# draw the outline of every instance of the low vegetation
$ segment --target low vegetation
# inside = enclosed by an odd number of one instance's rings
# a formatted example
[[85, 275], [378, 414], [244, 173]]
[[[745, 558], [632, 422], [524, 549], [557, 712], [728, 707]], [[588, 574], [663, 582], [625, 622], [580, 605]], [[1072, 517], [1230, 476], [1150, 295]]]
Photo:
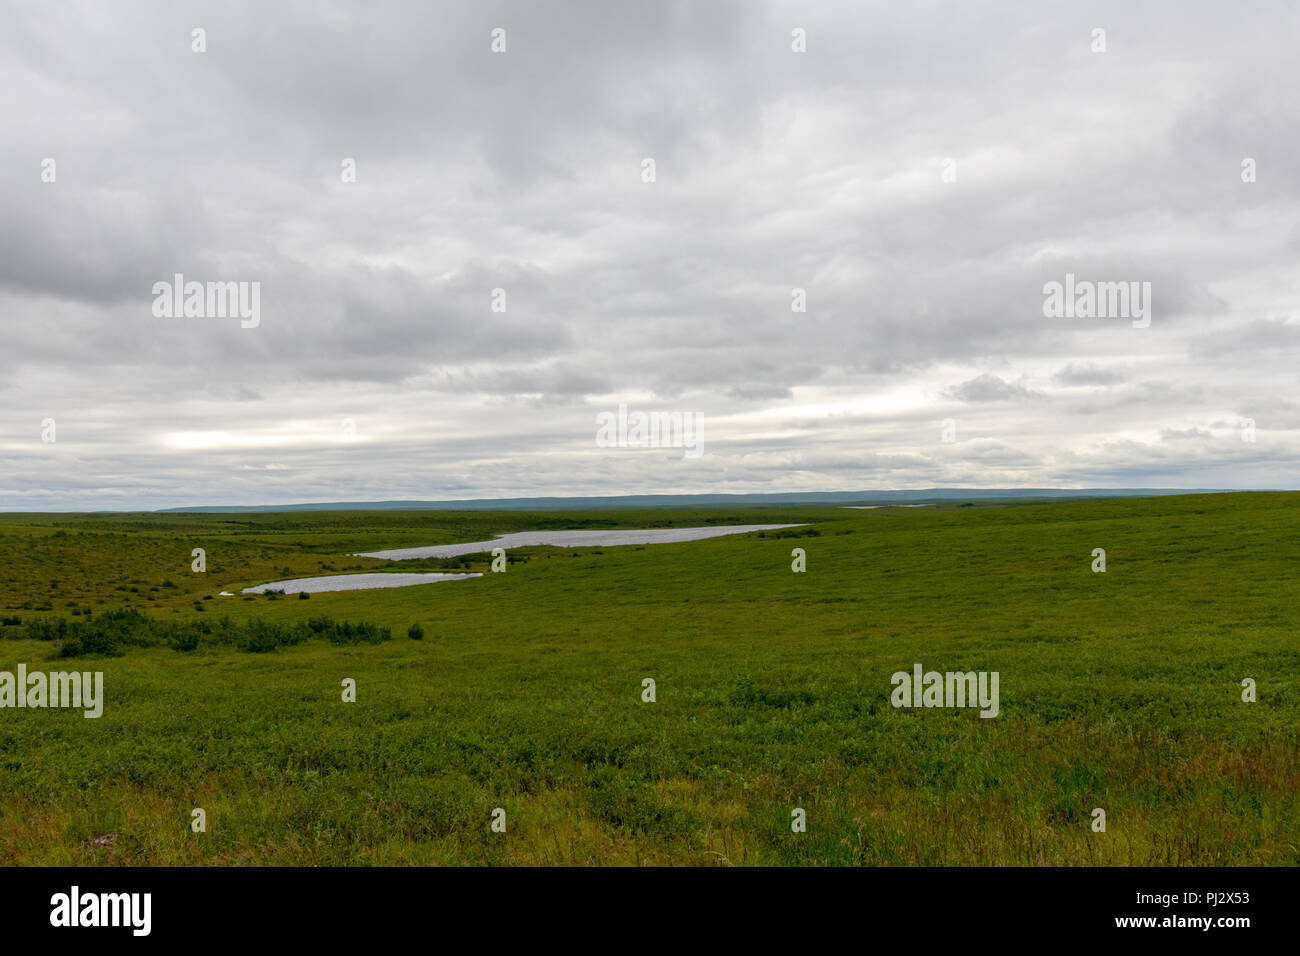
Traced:
[[[1300, 647], [1294, 581], [1300, 568], [1300, 494], [1264, 493], [867, 510], [809, 507], [536, 514], [407, 512], [252, 515], [0, 515], [0, 670], [59, 667], [67, 654], [104, 673], [104, 716], [91, 720], [74, 711], [0, 709], [0, 861], [22, 865], [698, 864], [703, 865], [1297, 865], [1300, 861]], [[467, 556], [482, 578], [404, 588], [314, 594], [309, 602], [238, 594], [258, 582], [384, 568], [356, 551], [476, 540], [532, 528], [678, 527], [807, 521], [811, 530], [650, 546], [511, 550], [506, 574], [491, 574], [488, 555]], [[917, 664], [933, 670], [998, 671], [1002, 706], [993, 720], [968, 709], [894, 709], [890, 677]], [[193, 547], [207, 549], [207, 574], [190, 572]], [[189, 830], [194, 807], [206, 809], [207, 832]], [[806, 573], [791, 572], [794, 547], [806, 551]], [[807, 832], [791, 832], [794, 809], [806, 811]], [[494, 809], [506, 811], [506, 833], [490, 829]], [[1106, 572], [1092, 571], [1095, 548], [1106, 549]], [[1106, 832], [1091, 828], [1096, 808], [1106, 811]], [[1243, 701], [1243, 680], [1256, 682], [1257, 700]]]

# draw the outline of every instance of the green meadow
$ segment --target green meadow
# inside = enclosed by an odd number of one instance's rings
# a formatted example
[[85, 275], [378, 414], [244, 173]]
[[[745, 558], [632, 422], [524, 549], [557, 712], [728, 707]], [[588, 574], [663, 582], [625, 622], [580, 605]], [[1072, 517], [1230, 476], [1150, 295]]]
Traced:
[[[104, 715], [87, 720], [79, 710], [0, 708], [0, 864], [21, 865], [1298, 865], [1300, 843], [1300, 493], [1245, 493], [1043, 503], [951, 504], [920, 508], [763, 507], [570, 512], [320, 512], [261, 514], [0, 514], [0, 671], [103, 671]], [[349, 552], [466, 541], [537, 528], [646, 528], [791, 522], [808, 527], [657, 546], [512, 549], [506, 573], [490, 573], [490, 555], [396, 563], [348, 556]], [[892, 673], [927, 670], [999, 672], [1000, 710], [891, 707]], [[484, 577], [405, 588], [280, 597], [239, 595], [241, 588], [277, 579], [376, 570], [482, 570]], [[117, 619], [124, 639], [104, 654], [67, 645], [78, 629]], [[382, 640], [327, 639], [310, 619], [376, 624]], [[247, 634], [296, 634], [292, 642], [245, 640]], [[806, 551], [807, 572], [792, 573], [792, 548]], [[191, 571], [193, 548], [206, 550], [206, 573]], [[1106, 573], [1093, 573], [1093, 549], [1106, 549]], [[806, 832], [791, 831], [793, 809], [806, 811]], [[1243, 679], [1255, 680], [1257, 701], [1243, 702]], [[207, 830], [192, 832], [193, 809], [203, 808]], [[505, 809], [505, 833], [491, 829], [494, 809]], [[1106, 831], [1093, 830], [1093, 809], [1105, 810]], [[655, 680], [655, 701], [643, 701], [643, 679]], [[356, 702], [342, 700], [346, 680], [355, 681]]]

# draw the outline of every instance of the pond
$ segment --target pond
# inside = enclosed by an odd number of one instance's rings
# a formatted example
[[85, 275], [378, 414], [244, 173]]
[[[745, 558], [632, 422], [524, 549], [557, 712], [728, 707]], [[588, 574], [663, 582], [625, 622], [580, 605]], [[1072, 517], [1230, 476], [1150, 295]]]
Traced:
[[805, 526], [801, 524], [758, 524], [691, 528], [592, 530], [561, 530], [511, 533], [491, 540], [454, 544], [385, 550], [352, 555], [393, 560], [433, 557], [448, 557], [487, 552], [494, 549], [540, 546], [573, 547], [605, 547], [685, 542], [727, 535], [760, 531], [766, 531]]
[[273, 582], [242, 589], [243, 594], [261, 594], [273, 590], [283, 590], [286, 595], [304, 592], [311, 593], [401, 587], [478, 577], [483, 576], [479, 573], [364, 573], [314, 577]]

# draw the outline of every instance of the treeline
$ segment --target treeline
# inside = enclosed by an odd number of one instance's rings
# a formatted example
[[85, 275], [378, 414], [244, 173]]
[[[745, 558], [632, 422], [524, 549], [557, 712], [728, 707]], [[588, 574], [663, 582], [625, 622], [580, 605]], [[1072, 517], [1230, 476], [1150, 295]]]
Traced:
[[[253, 653], [266, 653], [314, 639], [324, 639], [335, 645], [378, 644], [393, 638], [390, 629], [368, 622], [337, 621], [323, 616], [292, 624], [270, 623], [256, 619], [237, 624], [227, 616], [213, 622], [207, 620], [170, 622], [149, 617], [134, 609], [117, 609], [80, 621], [69, 621], [61, 617], [28, 620], [25, 624], [15, 618], [3, 620], [3, 636], [16, 639], [25, 638], [59, 643], [61, 657], [93, 655], [121, 656], [130, 648], [169, 646], [178, 651], [193, 651], [202, 646], [228, 645]], [[417, 639], [424, 637], [418, 624], [408, 629], [408, 636]]]

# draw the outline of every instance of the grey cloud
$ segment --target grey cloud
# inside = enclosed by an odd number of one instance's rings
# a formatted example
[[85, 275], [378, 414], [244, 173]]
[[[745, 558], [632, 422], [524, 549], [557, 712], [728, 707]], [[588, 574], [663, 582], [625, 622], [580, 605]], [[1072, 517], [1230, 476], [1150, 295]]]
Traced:
[[1113, 368], [1104, 368], [1092, 363], [1071, 363], [1058, 370], [1051, 379], [1058, 384], [1068, 386], [1111, 385], [1123, 382], [1127, 376], [1123, 371]]
[[1039, 394], [1021, 384], [1008, 382], [995, 375], [986, 373], [977, 377], [944, 390], [946, 396], [959, 401], [972, 403], [1017, 401], [1035, 398]]
[[1187, 429], [1161, 429], [1160, 436], [1162, 441], [1205, 440], [1210, 440], [1215, 437], [1210, 431], [1199, 428], [1189, 428]]
[[[0, 12], [0, 310], [5, 346], [0, 482], [5, 507], [369, 497], [576, 493], [931, 484], [1287, 484], [1300, 442], [1295, 386], [1300, 117], [1295, 5], [1267, 1], [1236, 17], [1205, 1], [1167, 7], [1102, 0], [1085, 21], [1054, 8], [773, 3], [347, 3], [285, 3], [9, 6]], [[706, 415], [706, 455], [688, 468], [663, 456], [600, 456], [591, 444], [590, 411], [624, 401]], [[192, 279], [260, 281], [264, 316], [257, 330], [222, 320], [155, 320], [150, 286], [178, 271]], [[1070, 271], [1085, 279], [1152, 281], [1153, 322], [1044, 319], [1042, 285]], [[1257, 445], [1171, 437], [1239, 413], [1260, 422]], [[61, 423], [58, 451], [32, 445], [47, 414]], [[355, 418], [361, 438], [349, 447], [334, 438], [340, 417]], [[1087, 49], [1096, 22], [1110, 31], [1106, 55]], [[959, 442], [942, 445], [937, 422], [957, 418]], [[193, 26], [208, 30], [208, 53], [189, 52]], [[808, 29], [808, 53], [790, 52], [792, 27]], [[507, 29], [508, 53], [491, 54], [489, 32]], [[40, 182], [41, 158], [57, 159], [58, 182]], [[657, 160], [657, 182], [640, 182], [642, 158]], [[1258, 160], [1256, 183], [1239, 178], [1244, 156]], [[343, 158], [356, 159], [358, 182], [340, 181]], [[489, 294], [506, 288], [507, 312], [491, 312]], [[794, 287], [806, 290], [807, 312], [790, 311]], [[956, 182], [939, 177], [946, 157], [956, 160]]]

